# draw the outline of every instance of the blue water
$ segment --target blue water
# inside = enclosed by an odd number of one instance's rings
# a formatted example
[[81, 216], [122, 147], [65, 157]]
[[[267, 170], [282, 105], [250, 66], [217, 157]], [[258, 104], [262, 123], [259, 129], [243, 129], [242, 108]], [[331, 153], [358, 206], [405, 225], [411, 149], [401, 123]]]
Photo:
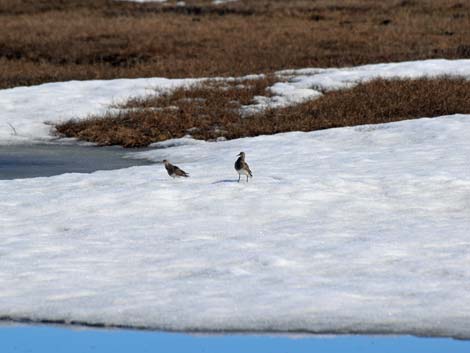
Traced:
[[128, 352], [145, 353], [149, 352], [180, 353], [197, 352], [212, 353], [257, 353], [318, 352], [327, 353], [334, 352], [357, 353], [378, 352], [382, 353], [423, 352], [431, 353], [454, 352], [470, 352], [470, 341], [462, 341], [438, 338], [421, 338], [405, 336], [341, 336], [321, 337], [305, 336], [301, 337], [242, 335], [196, 335], [142, 331], [94, 329], [71, 329], [59, 327], [35, 326], [5, 326], [0, 328], [0, 353], [16, 352], [51, 353], [57, 352], [78, 353], [119, 353]]

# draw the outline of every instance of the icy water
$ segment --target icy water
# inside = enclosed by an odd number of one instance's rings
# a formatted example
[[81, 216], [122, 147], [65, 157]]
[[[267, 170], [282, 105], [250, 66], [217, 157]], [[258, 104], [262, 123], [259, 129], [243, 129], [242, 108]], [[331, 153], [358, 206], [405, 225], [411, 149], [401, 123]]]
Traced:
[[73, 329], [58, 327], [34, 326], [5, 326], [0, 328], [1, 353], [24, 352], [44, 353], [49, 352], [88, 353], [114, 353], [133, 352], [146, 353], [154, 352], [177, 353], [242, 353], [286, 353], [290, 352], [355, 353], [379, 352], [383, 353], [420, 352], [434, 353], [449, 352], [470, 352], [470, 342], [438, 338], [420, 338], [408, 336], [391, 337], [383, 336], [290, 336], [254, 335], [196, 335], [176, 333], [168, 333], [144, 331], [93, 329]]
[[41, 145], [16, 145], [0, 146], [0, 179], [30, 178], [44, 176], [44, 177], [66, 173], [89, 173], [98, 170], [107, 170], [124, 168], [132, 166], [147, 165], [152, 163], [148, 161], [139, 159], [124, 158], [129, 151], [119, 147], [99, 147], [74, 145], [54, 144], [47, 144]]

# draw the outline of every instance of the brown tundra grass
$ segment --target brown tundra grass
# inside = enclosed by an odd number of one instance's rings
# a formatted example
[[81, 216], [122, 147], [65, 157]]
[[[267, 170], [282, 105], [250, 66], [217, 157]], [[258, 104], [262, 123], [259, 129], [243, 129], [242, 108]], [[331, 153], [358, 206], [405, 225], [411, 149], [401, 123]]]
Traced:
[[95, 116], [85, 120], [72, 120], [57, 126], [57, 133], [62, 136], [73, 137], [103, 145], [121, 145], [127, 147], [142, 147], [151, 143], [184, 136], [188, 134], [197, 139], [212, 140], [222, 137], [229, 139], [293, 131], [310, 131], [329, 128], [389, 122], [424, 117], [431, 117], [461, 113], [470, 113], [470, 82], [463, 79], [450, 78], [407, 80], [377, 80], [362, 84], [350, 89], [329, 92], [317, 99], [289, 107], [264, 111], [245, 118], [239, 108], [252, 102], [255, 95], [267, 95], [266, 88], [272, 85], [276, 80], [269, 76], [262, 79], [226, 82], [220, 81], [209, 81], [193, 87], [181, 88], [169, 93], [143, 99], [134, 99], [122, 106], [119, 113], [109, 113], [105, 116]]
[[245, 0], [214, 6], [211, 1], [186, 0], [187, 6], [177, 6], [174, 0], [163, 3], [137, 3], [109, 0], [0, 0], [0, 88], [76, 79], [104, 79], [120, 77], [194, 77], [239, 76], [255, 73], [271, 73], [276, 70], [292, 68], [346, 66], [370, 63], [436, 58], [470, 58], [470, 2], [462, 0]]

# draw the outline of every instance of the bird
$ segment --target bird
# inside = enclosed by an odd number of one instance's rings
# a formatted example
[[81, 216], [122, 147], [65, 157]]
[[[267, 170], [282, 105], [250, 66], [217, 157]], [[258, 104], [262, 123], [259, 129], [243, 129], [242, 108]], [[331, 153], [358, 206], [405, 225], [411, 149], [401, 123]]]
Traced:
[[245, 161], [245, 152], [241, 152], [236, 156], [239, 157], [236, 161], [234, 166], [236, 171], [238, 172], [239, 176], [238, 182], [240, 182], [240, 178], [242, 174], [247, 176], [247, 183], [249, 177], [253, 177], [252, 173], [248, 165]]
[[173, 165], [166, 159], [162, 161], [164, 164], [169, 176], [173, 177], [171, 178], [182, 177], [189, 177], [189, 174], [184, 171], [178, 167], [174, 165]]

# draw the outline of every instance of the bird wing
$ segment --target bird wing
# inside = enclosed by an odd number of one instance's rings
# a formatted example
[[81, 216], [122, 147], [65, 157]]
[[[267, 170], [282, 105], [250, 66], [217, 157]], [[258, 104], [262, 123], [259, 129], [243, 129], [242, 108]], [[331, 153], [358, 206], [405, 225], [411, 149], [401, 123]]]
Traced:
[[239, 157], [236, 161], [234, 165], [234, 166], [237, 171], [243, 168], [243, 165], [241, 157]]
[[174, 173], [178, 176], [189, 177], [189, 174], [184, 171], [178, 167], [176, 166], [174, 166]]
[[245, 162], [243, 165], [244, 169], [249, 173], [250, 177], [253, 177], [252, 173], [247, 163]]
[[166, 165], [168, 164], [165, 164], [165, 169], [166, 169], [168, 174], [171, 176], [172, 173], [173, 175], [174, 170], [174, 166], [170, 164]]

